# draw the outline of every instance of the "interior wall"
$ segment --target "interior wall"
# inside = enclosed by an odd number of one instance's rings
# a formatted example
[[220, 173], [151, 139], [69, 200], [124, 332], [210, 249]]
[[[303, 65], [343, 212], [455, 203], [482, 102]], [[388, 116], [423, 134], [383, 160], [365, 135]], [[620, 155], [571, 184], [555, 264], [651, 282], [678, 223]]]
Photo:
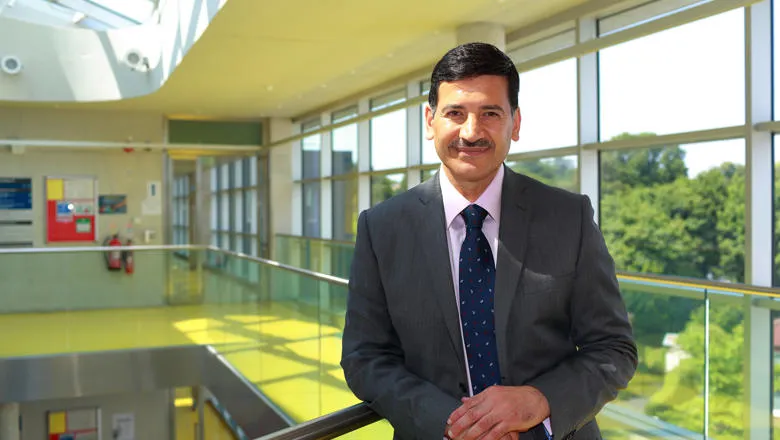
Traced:
[[[130, 153], [114, 150], [75, 150], [62, 148], [26, 148], [22, 154], [15, 154], [0, 142], [0, 177], [30, 177], [33, 183], [33, 247], [61, 247], [98, 245], [109, 234], [119, 232], [123, 238], [133, 237], [135, 244], [162, 244], [165, 206], [160, 214], [145, 215], [140, 205], [146, 196], [148, 182], [164, 182], [162, 153], [158, 151], [135, 151]], [[71, 309], [154, 306], [163, 304], [165, 299], [167, 263], [163, 251], [135, 252], [135, 273], [131, 276], [121, 272], [108, 272], [105, 267], [104, 256], [100, 253], [19, 254], [0, 255], [0, 312], [34, 312]], [[101, 141], [144, 140], [162, 142], [164, 134], [162, 117], [154, 115], [80, 111], [76, 112], [21, 108], [0, 108], [0, 138]], [[94, 176], [97, 180], [97, 194], [123, 194], [127, 196], [127, 214], [99, 214], [96, 227], [98, 243], [46, 243], [46, 211], [45, 176], [75, 176]], [[144, 230], [154, 231], [154, 238], [147, 243], [142, 240]]]
[[74, 409], [99, 408], [101, 430], [99, 440], [114, 440], [112, 429], [113, 418], [115, 414], [126, 414], [130, 413], [134, 415], [134, 439], [166, 439], [170, 437], [171, 428], [170, 401], [171, 397], [167, 390], [143, 393], [55, 400], [45, 400], [20, 404], [20, 413], [22, 420], [22, 431], [21, 440], [39, 440], [49, 438], [47, 412], [52, 411], [60, 411]]

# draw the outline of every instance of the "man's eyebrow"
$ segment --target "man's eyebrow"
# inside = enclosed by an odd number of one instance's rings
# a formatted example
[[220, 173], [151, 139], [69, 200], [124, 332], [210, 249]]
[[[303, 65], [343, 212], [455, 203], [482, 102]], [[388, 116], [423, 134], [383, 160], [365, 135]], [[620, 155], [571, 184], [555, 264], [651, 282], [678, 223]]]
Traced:
[[[498, 111], [502, 113], [506, 113], [505, 112], [504, 108], [499, 105], [485, 105], [480, 107], [480, 110], [484, 111], [485, 110], [491, 110]], [[465, 106], [457, 104], [450, 104], [445, 106], [441, 109], [442, 113], [446, 112], [448, 110], [464, 110]]]

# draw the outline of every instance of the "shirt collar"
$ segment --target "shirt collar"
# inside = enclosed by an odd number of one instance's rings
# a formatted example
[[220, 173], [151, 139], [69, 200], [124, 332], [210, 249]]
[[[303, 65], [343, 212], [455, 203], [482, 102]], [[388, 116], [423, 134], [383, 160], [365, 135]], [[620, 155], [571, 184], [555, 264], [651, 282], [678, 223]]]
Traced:
[[[471, 204], [463, 195], [459, 193], [449, 180], [445, 174], [442, 165], [439, 173], [439, 177], [445, 214], [446, 225], [448, 229], [454, 220], [460, 215], [461, 211]], [[504, 172], [504, 166], [502, 164], [492, 181], [481, 195], [474, 203], [485, 209], [490, 217], [498, 223], [500, 219], [502, 187]]]

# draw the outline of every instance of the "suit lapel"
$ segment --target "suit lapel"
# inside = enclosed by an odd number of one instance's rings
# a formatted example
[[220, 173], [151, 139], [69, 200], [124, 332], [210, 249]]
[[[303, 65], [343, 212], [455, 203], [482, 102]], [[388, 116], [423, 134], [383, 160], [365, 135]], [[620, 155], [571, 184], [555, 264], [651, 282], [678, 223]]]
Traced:
[[435, 296], [443, 319], [447, 327], [451, 342], [461, 364], [465, 365], [457, 307], [455, 303], [455, 293], [453, 284], [442, 197], [437, 173], [435, 177], [425, 182], [420, 185], [422, 209], [416, 223], [417, 242], [421, 244], [420, 248], [424, 254], [427, 266], [423, 276], [430, 277], [431, 294]]
[[529, 209], [521, 196], [526, 187], [522, 178], [507, 167], [502, 187], [501, 216], [499, 230], [499, 237], [498, 258], [496, 270], [495, 308], [496, 332], [499, 360], [499, 365], [508, 365], [507, 349], [508, 341], [507, 327], [512, 304], [523, 271], [528, 238], [528, 233], [531, 220]]

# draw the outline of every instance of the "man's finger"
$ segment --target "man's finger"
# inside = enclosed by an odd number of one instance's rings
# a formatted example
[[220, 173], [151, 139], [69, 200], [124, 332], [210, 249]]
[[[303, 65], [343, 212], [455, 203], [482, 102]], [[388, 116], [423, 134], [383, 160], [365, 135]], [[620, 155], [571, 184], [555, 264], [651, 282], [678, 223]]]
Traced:
[[469, 402], [458, 409], [463, 411], [455, 419], [454, 417], [448, 432], [448, 437], [455, 439], [462, 437], [463, 433], [471, 427], [478, 421], [480, 420], [486, 412], [486, 405], [475, 405], [471, 402]]
[[490, 433], [493, 427], [500, 422], [500, 419], [488, 412], [481, 417], [481, 418], [477, 420], [456, 439], [461, 440], [482, 440], [489, 433]]

